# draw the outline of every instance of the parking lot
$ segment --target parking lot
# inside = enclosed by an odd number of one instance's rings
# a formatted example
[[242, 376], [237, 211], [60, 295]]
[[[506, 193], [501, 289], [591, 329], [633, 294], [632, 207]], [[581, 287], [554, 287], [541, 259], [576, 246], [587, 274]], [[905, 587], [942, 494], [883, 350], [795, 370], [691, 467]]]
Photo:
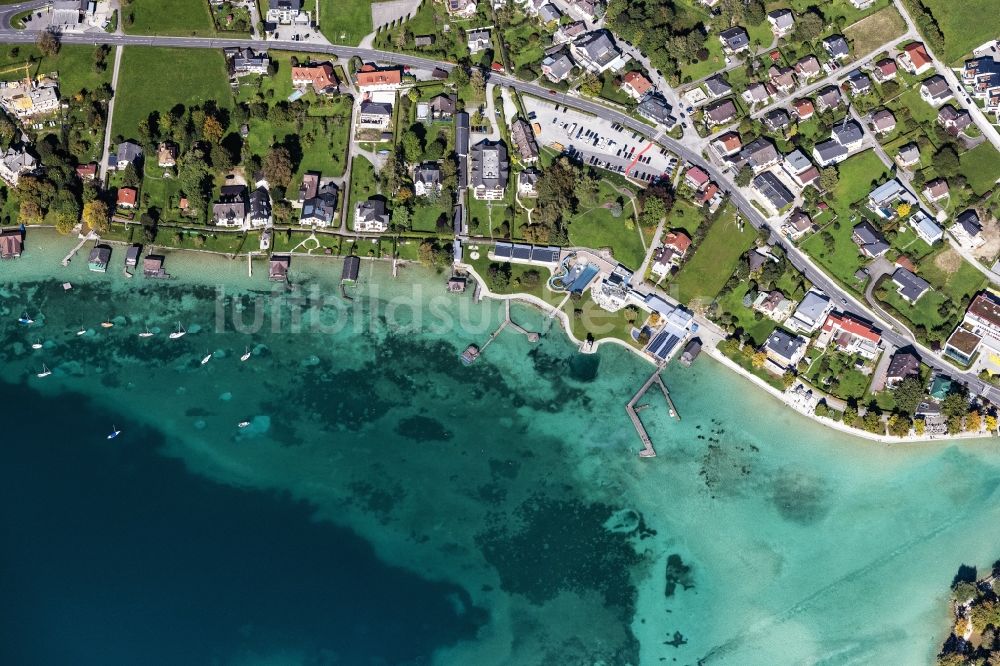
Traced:
[[650, 182], [665, 176], [670, 177], [677, 165], [677, 158], [667, 151], [630, 130], [612, 122], [539, 99], [525, 96], [523, 100], [525, 109], [536, 128], [536, 139], [540, 146], [548, 146], [560, 152], [564, 151], [585, 164], [622, 174], [639, 181]]

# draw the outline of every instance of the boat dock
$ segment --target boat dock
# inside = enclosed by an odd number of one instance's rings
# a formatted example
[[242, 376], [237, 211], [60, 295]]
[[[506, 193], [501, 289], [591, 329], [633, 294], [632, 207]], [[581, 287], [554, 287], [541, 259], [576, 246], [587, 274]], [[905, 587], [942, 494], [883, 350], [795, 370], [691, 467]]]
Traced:
[[69, 265], [70, 262], [73, 257], [88, 241], [98, 239], [91, 233], [86, 236], [87, 237], [82, 238], [78, 244], [72, 248], [68, 254], [62, 259], [62, 264], [64, 267]]
[[645, 427], [638, 416], [638, 411], [649, 406], [643, 405], [636, 409], [636, 404], [645, 394], [654, 383], [658, 385], [668, 405], [670, 416], [680, 421], [679, 414], [660, 375], [660, 368], [657, 368], [632, 398], [626, 406], [626, 410], [643, 445], [643, 450], [639, 452], [639, 456], [644, 458], [655, 457], [656, 453], [651, 440]]
[[492, 333], [487, 341], [479, 347], [479, 354], [482, 354], [486, 349], [499, 335], [504, 329], [508, 326], [519, 333], [525, 335], [529, 342], [537, 342], [540, 338], [540, 332], [529, 331], [518, 324], [511, 319], [510, 308], [510, 299], [504, 299], [505, 311], [505, 317], [496, 330]]

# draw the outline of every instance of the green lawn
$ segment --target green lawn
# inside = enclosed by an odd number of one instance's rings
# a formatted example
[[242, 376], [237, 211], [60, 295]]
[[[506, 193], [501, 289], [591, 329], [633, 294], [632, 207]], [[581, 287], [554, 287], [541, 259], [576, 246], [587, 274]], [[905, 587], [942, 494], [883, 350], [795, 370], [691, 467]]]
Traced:
[[865, 374], [855, 367], [855, 357], [839, 352], [828, 351], [814, 358], [805, 374], [808, 381], [812, 384], [830, 393], [836, 397], [844, 399], [861, 399], [865, 394], [871, 377]]
[[981, 196], [993, 187], [1000, 176], [1000, 153], [987, 141], [972, 149], [960, 155], [961, 171], [966, 176], [968, 183], [976, 194]]
[[123, 53], [112, 132], [112, 136], [120, 135], [127, 138], [134, 138], [140, 121], [148, 117], [152, 111], [166, 112], [179, 103], [188, 107], [211, 101], [221, 108], [232, 108], [233, 97], [230, 89], [222, 50], [137, 47], [128, 46]]
[[936, 121], [938, 110], [926, 102], [920, 97], [919, 88], [919, 83], [898, 97], [894, 102], [890, 104], [890, 108], [908, 108], [912, 118], [919, 123], [932, 122]]
[[875, 50], [885, 43], [902, 35], [906, 32], [906, 24], [894, 6], [889, 6], [863, 18], [844, 30], [845, 37], [850, 41], [853, 52], [858, 58]]
[[721, 217], [714, 223], [692, 257], [684, 264], [673, 282], [676, 297], [683, 303], [689, 304], [695, 301], [709, 302], [714, 299], [732, 274], [740, 256], [752, 246], [756, 236], [756, 231], [749, 223], [745, 223], [742, 233], [738, 231], [735, 210], [729, 206]]
[[378, 187], [374, 167], [368, 159], [362, 156], [358, 156], [352, 161], [349, 204], [347, 211], [349, 228], [353, 228], [354, 211], [356, 204], [378, 194]]
[[813, 0], [786, 0], [781, 2], [766, 4], [769, 10], [773, 9], [772, 5], [789, 7], [799, 14], [814, 6], [819, 6], [828, 23], [837, 23], [841, 25], [848, 26], [859, 20], [865, 16], [890, 4], [890, 0], [878, 0], [869, 8], [862, 10], [857, 9], [847, 0], [826, 0], [820, 4]]
[[623, 197], [606, 182], [602, 182], [596, 199], [598, 205], [591, 207], [581, 206], [580, 212], [569, 220], [569, 239], [571, 245], [595, 248], [610, 247], [617, 261], [634, 270], [638, 269], [644, 257], [645, 251], [634, 220], [632, 207], [627, 200], [623, 200], [623, 212], [619, 218], [614, 218], [607, 208], [602, 207], [604, 202], [612, 202]]
[[919, 0], [929, 9], [945, 38], [945, 52], [936, 54], [950, 64], [956, 63], [968, 53], [985, 42], [996, 38], [1000, 33], [1000, 16], [997, 12], [996, 0]]
[[124, 8], [123, 14], [124, 18], [123, 29], [130, 34], [152, 34], [186, 36], [218, 36], [209, 9], [208, 3], [204, 0], [171, 0], [167, 3], [160, 0], [132, 0], [131, 4]]
[[[536, 266], [530, 266], [514, 263], [510, 264], [511, 272], [511, 278], [508, 287], [494, 291], [501, 293], [526, 293], [537, 297], [553, 305], [557, 305], [565, 298], [566, 294], [551, 291], [546, 285], [548, 280], [551, 276], [551, 272], [544, 267]], [[479, 259], [473, 260], [466, 254], [466, 261], [474, 267], [477, 272], [484, 280], [488, 280], [488, 269], [491, 264], [495, 263], [488, 258], [488, 247], [480, 244]], [[526, 284], [524, 277], [527, 272], [532, 270], [539, 272], [540, 278], [537, 282], [530, 286]]]
[[698, 228], [705, 219], [704, 214], [701, 209], [695, 206], [689, 199], [683, 198], [676, 199], [673, 207], [668, 217], [665, 230], [673, 230], [682, 229], [690, 235]]
[[727, 314], [732, 318], [736, 318], [736, 324], [746, 332], [752, 339], [755, 346], [761, 345], [778, 325], [775, 321], [762, 316], [750, 308], [743, 305], [743, 299], [749, 289], [749, 284], [740, 284], [737, 288], [724, 294], [719, 299], [719, 305], [720, 313]]
[[371, 0], [320, 0], [319, 14], [320, 20], [320, 30], [333, 44], [357, 45], [363, 37], [372, 32]]

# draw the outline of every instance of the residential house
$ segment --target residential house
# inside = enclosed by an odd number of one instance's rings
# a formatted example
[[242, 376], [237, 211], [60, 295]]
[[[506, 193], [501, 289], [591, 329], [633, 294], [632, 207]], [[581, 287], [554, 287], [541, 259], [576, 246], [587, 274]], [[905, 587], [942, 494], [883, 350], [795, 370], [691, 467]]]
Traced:
[[1000, 63], [988, 55], [965, 62], [962, 72], [962, 83], [971, 88], [971, 93], [975, 98], [983, 101], [983, 111], [990, 112], [1000, 115]]
[[628, 59], [617, 47], [609, 31], [599, 30], [581, 36], [573, 41], [570, 48], [574, 59], [580, 66], [594, 73], [601, 73], [608, 70], [616, 71], [620, 70]]
[[213, 205], [213, 223], [218, 226], [229, 227], [244, 227], [247, 215], [246, 194], [246, 187], [242, 185], [226, 185], [221, 188], [219, 201]]
[[122, 187], [118, 189], [117, 194], [116, 206], [119, 208], [128, 209], [132, 209], [136, 207], [137, 203], [137, 196], [138, 192], [135, 188], [129, 187]]
[[316, 63], [296, 66], [291, 67], [291, 78], [293, 86], [301, 88], [311, 85], [317, 94], [336, 92], [339, 88], [339, 83], [331, 63]]
[[973, 359], [980, 350], [981, 345], [986, 347], [989, 356], [997, 356], [1000, 352], [1000, 297], [988, 292], [982, 292], [975, 297], [965, 313], [963, 319], [949, 338], [945, 346], [945, 354], [965, 365], [970, 365]]
[[678, 265], [685, 256], [692, 242], [689, 236], [684, 231], [668, 231], [663, 238], [663, 244], [655, 254], [651, 272], [659, 277], [667, 275], [673, 267]]
[[402, 84], [402, 70], [397, 67], [382, 68], [369, 63], [362, 66], [355, 75], [355, 84], [362, 93], [377, 90], [397, 90]]
[[547, 55], [543, 60], [541, 64], [542, 73], [551, 81], [556, 83], [564, 80], [568, 78], [573, 70], [574, 64], [572, 60], [563, 48], [555, 53]]
[[669, 129], [676, 123], [676, 119], [671, 115], [671, 107], [663, 96], [658, 92], [654, 91], [647, 94], [640, 102], [636, 108], [638, 114], [656, 123], [664, 125]]
[[256, 52], [248, 47], [246, 48], [233, 48], [225, 50], [229, 64], [231, 74], [237, 77], [249, 75], [267, 75], [270, 65], [270, 58], [266, 52]]
[[795, 63], [794, 68], [796, 73], [800, 78], [808, 80], [818, 75], [822, 72], [822, 68], [817, 58], [813, 55], [808, 55], [801, 58]]
[[791, 124], [789, 113], [783, 109], [778, 108], [767, 113], [763, 118], [763, 123], [770, 131], [779, 132], [786, 130]]
[[726, 96], [732, 92], [732, 87], [721, 73], [708, 78], [704, 83], [704, 88], [709, 98], [716, 99]]
[[436, 120], [448, 120], [452, 118], [457, 109], [457, 99], [455, 95], [438, 94], [429, 101], [428, 106], [431, 119]]
[[707, 185], [710, 180], [709, 176], [698, 166], [693, 166], [685, 173], [685, 183], [695, 191], [700, 191]]
[[446, 8], [449, 14], [465, 18], [470, 18], [477, 13], [477, 4], [475, 0], [444, 0]]
[[882, 234], [871, 225], [866, 219], [854, 227], [852, 235], [852, 241], [856, 244], [863, 255], [872, 258], [876, 258], [885, 254], [890, 247]]
[[773, 290], [769, 292], [763, 291], [759, 293], [752, 305], [752, 309], [761, 313], [766, 317], [772, 320], [780, 323], [785, 321], [791, 314], [796, 304], [796, 302], [788, 298], [779, 290]]
[[321, 174], [317, 172], [306, 172], [303, 176], [298, 192], [297, 198], [293, 203], [301, 206], [306, 200], [316, 196], [319, 188]]
[[486, 29], [476, 29], [467, 31], [466, 35], [468, 48], [471, 54], [474, 54], [487, 49], [491, 48], [491, 38], [490, 31]]
[[721, 157], [727, 157], [738, 153], [742, 147], [742, 142], [740, 136], [737, 132], [731, 131], [720, 135], [712, 141], [712, 146]]
[[922, 82], [920, 89], [920, 94], [922, 99], [933, 106], [939, 106], [945, 102], [953, 98], [953, 94], [946, 80], [942, 76], [935, 74]]
[[385, 202], [379, 199], [370, 199], [356, 204], [354, 222], [354, 231], [376, 233], [381, 233], [387, 231], [389, 227], [389, 215], [386, 210]]
[[582, 20], [561, 25], [555, 32], [552, 39], [554, 44], [561, 44], [570, 42], [586, 32], [586, 25]]
[[921, 362], [919, 357], [911, 351], [905, 350], [900, 350], [895, 353], [891, 359], [886, 372], [885, 383], [887, 388], [892, 388], [901, 383], [904, 379], [911, 378], [919, 379]]
[[799, 240], [805, 235], [813, 229], [813, 223], [809, 215], [800, 209], [795, 209], [785, 222], [783, 226], [783, 231], [793, 240]]
[[768, 360], [775, 364], [779, 371], [794, 370], [799, 361], [804, 357], [809, 341], [801, 336], [792, 334], [780, 328], [774, 330], [765, 343], [762, 350], [766, 355]]
[[89, 252], [88, 263], [89, 270], [96, 272], [106, 272], [108, 266], [110, 261], [111, 251], [109, 247], [102, 245], [97, 245]]
[[915, 143], [908, 143], [901, 147], [895, 158], [896, 161], [901, 167], [906, 168], [910, 167], [916, 164], [920, 161], [920, 154], [918, 145]]
[[510, 134], [511, 140], [516, 150], [521, 163], [524, 164], [531, 164], [538, 161], [539, 155], [539, 151], [531, 125], [522, 118], [518, 118], [511, 124]]
[[426, 163], [415, 167], [413, 175], [414, 189], [414, 193], [420, 197], [441, 195], [442, 190], [441, 171], [440, 166], [436, 163]]
[[892, 276], [892, 282], [896, 285], [898, 295], [909, 303], [914, 304], [918, 301], [920, 297], [930, 289], [930, 284], [925, 280], [917, 276], [908, 269], [900, 267], [896, 269]]
[[840, 90], [835, 86], [830, 85], [824, 88], [820, 91], [816, 98], [816, 105], [820, 113], [839, 107], [842, 102], [842, 96]]
[[23, 251], [23, 242], [22, 231], [15, 229], [0, 231], [0, 259], [8, 259], [19, 258]]
[[872, 74], [876, 81], [881, 84], [894, 79], [897, 77], [897, 65], [891, 58], [885, 58], [876, 62], [872, 70]]
[[848, 79], [848, 85], [853, 95], [860, 95], [869, 93], [872, 89], [872, 85], [870, 77], [865, 74], [858, 72], [854, 72]]
[[803, 98], [793, 102], [793, 110], [798, 120], [803, 121], [807, 120], [813, 116], [815, 111], [814, 106], [811, 100], [807, 98]]
[[632, 71], [625, 74], [622, 80], [621, 89], [632, 98], [637, 101], [643, 98], [652, 88], [652, 82], [640, 72], [636, 71]]
[[19, 150], [12, 147], [8, 148], [0, 160], [0, 178], [12, 187], [17, 186], [20, 176], [30, 174], [36, 171], [37, 167], [37, 161], [27, 150], [23, 145]]
[[794, 332], [809, 334], [819, 328], [833, 308], [833, 304], [830, 298], [820, 291], [814, 289], [810, 289], [799, 304], [792, 316], [786, 322], [786, 326]]
[[949, 187], [947, 181], [942, 178], [936, 178], [926, 183], [922, 193], [927, 200], [933, 203], [945, 198], [949, 196]]
[[794, 201], [795, 197], [788, 189], [770, 170], [759, 174], [753, 178], [752, 185], [770, 204], [777, 211], [781, 211], [791, 205]]
[[745, 29], [737, 26], [722, 31], [719, 35], [719, 39], [722, 44], [724, 51], [728, 54], [735, 54], [749, 49], [750, 45], [749, 35]]
[[538, 9], [537, 14], [540, 21], [544, 24], [548, 24], [557, 22], [561, 19], [562, 13], [552, 4], [547, 2]]
[[364, 128], [385, 130], [391, 124], [393, 109], [391, 104], [365, 100], [361, 102], [359, 109], [359, 127]]
[[903, 203], [907, 204], [912, 208], [916, 206], [918, 202], [899, 180], [891, 179], [869, 192], [867, 205], [870, 210], [886, 220], [893, 219], [896, 215], [898, 204]]
[[289, 25], [296, 24], [307, 26], [310, 24], [309, 12], [302, 10], [303, 0], [268, 0], [268, 9], [265, 16], [268, 23], [283, 24]]
[[338, 189], [336, 183], [331, 179], [322, 179], [309, 197], [304, 199], [300, 217], [300, 224], [319, 227], [328, 227], [332, 225], [336, 216], [338, 195]]
[[768, 103], [777, 91], [768, 82], [767, 84], [758, 82], [748, 86], [741, 96], [747, 103], [755, 106]]
[[816, 344], [817, 348], [825, 349], [831, 342], [838, 351], [850, 354], [856, 354], [871, 361], [878, 355], [881, 338], [880, 332], [869, 324], [849, 313], [832, 313], [827, 316]]
[[740, 156], [755, 173], [762, 171], [778, 163], [780, 159], [780, 154], [775, 145], [770, 139], [763, 137], [759, 137], [753, 141], [742, 149]]
[[826, 166], [840, 162], [852, 152], [861, 148], [863, 143], [863, 130], [859, 124], [845, 118], [844, 122], [836, 124], [831, 131], [831, 139], [815, 145], [813, 151], [813, 157], [820, 166]]
[[937, 122], [951, 135], [956, 136], [972, 124], [972, 118], [968, 111], [964, 109], [960, 110], [949, 104], [945, 104], [939, 111], [937, 118]]
[[534, 169], [527, 169], [518, 173], [518, 195], [525, 197], [533, 197], [537, 196], [537, 186], [541, 173]]
[[858, 10], [862, 10], [866, 9], [870, 7], [874, 4], [875, 0], [851, 0], [851, 4]]
[[983, 245], [986, 241], [982, 234], [982, 226], [978, 215], [974, 209], [968, 209], [957, 216], [955, 223], [951, 226], [949, 230], [962, 247], [969, 249], [974, 249]]
[[118, 145], [116, 153], [109, 156], [109, 168], [120, 170], [126, 169], [129, 165], [133, 165], [136, 169], [140, 169], [143, 155], [142, 148], [137, 143], [130, 141], [124, 141]]
[[157, 158], [158, 166], [162, 168], [168, 168], [175, 167], [178, 154], [178, 148], [175, 144], [168, 142], [160, 142], [157, 151]]
[[734, 103], [731, 99], [726, 99], [715, 103], [706, 108], [704, 114], [705, 122], [709, 127], [728, 123], [735, 119], [737, 114], [737, 109]]
[[266, 185], [266, 181], [260, 180], [253, 192], [250, 193], [249, 202], [249, 215], [248, 220], [251, 227], [257, 228], [272, 227], [272, 206], [269, 191]]
[[796, 87], [796, 81], [793, 68], [787, 67], [782, 67], [772, 66], [768, 71], [768, 75], [770, 82], [777, 91], [783, 94], [788, 94]]
[[817, 181], [820, 175], [819, 170], [815, 167], [801, 150], [797, 149], [785, 156], [782, 166], [783, 169], [799, 186], [804, 187]]
[[471, 166], [471, 181], [470, 185], [474, 198], [480, 200], [501, 200], [505, 195], [509, 166], [506, 146], [501, 142], [495, 142], [485, 139], [472, 147], [470, 158]]
[[822, 40], [822, 46], [830, 58], [834, 60], [842, 60], [848, 57], [850, 53], [848, 42], [843, 35], [832, 35]]
[[791, 33], [794, 29], [794, 16], [790, 10], [786, 9], [778, 9], [767, 14], [767, 19], [771, 26], [772, 31], [775, 36], [779, 38], [783, 37]]
[[933, 219], [921, 210], [918, 210], [910, 216], [908, 222], [918, 236], [928, 244], [931, 245], [943, 239], [944, 233], [940, 226], [937, 225]]
[[898, 57], [898, 62], [905, 70], [914, 75], [920, 75], [929, 69], [934, 65], [922, 42], [914, 42], [904, 47], [902, 52]]
[[884, 136], [892, 132], [896, 126], [896, 120], [892, 112], [884, 108], [872, 113], [871, 120], [872, 129], [875, 134]]
[[[94, 162], [90, 162], [90, 163], [77, 165], [75, 169], [77, 176], [83, 181], [92, 181], [96, 179], [98, 172], [98, 165]], [[3, 177], [5, 181], [6, 179], [3, 172], [4, 168], [0, 163], [0, 177]], [[13, 185], [17, 185], [14, 181]]]

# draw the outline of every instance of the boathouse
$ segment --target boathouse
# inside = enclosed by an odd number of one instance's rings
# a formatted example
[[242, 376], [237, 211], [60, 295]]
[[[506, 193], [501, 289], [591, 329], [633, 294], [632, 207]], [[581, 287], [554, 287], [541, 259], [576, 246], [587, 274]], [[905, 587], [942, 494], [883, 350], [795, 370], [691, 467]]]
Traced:
[[20, 230], [7, 230], [0, 233], [0, 259], [10, 259], [20, 257], [23, 250], [23, 242], [22, 235]]
[[133, 267], [137, 266], [139, 257], [141, 253], [141, 245], [137, 244], [133, 244], [127, 249], [125, 261], [125, 267]]
[[106, 272], [110, 260], [111, 250], [108, 246], [97, 245], [90, 252], [88, 260], [88, 266], [91, 271], [100, 272]]
[[287, 277], [290, 263], [290, 256], [282, 256], [272, 255], [269, 265], [269, 279], [272, 281], [287, 281]]
[[170, 277], [163, 268], [164, 257], [157, 255], [148, 255], [143, 261], [143, 273], [146, 278], [155, 278], [164, 279]]
[[358, 280], [360, 265], [360, 258], [355, 255], [350, 255], [345, 257], [342, 270], [342, 281], [349, 281], [354, 282]]

